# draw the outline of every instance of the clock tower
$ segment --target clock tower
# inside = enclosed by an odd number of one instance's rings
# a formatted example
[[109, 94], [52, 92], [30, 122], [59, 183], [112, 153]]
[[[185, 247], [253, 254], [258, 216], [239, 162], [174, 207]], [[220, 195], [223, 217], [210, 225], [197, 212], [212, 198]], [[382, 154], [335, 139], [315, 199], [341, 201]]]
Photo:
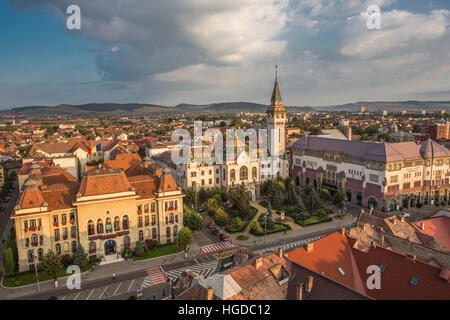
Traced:
[[[275, 82], [271, 100], [271, 104], [268, 108], [266, 112], [267, 116], [268, 142], [268, 147], [269, 151], [272, 156], [278, 154], [281, 158], [285, 153], [285, 126], [287, 118], [286, 117], [286, 110], [282, 103], [282, 100], [279, 88], [277, 76], [277, 67], [276, 65]], [[272, 142], [273, 139], [277, 139], [276, 140]]]

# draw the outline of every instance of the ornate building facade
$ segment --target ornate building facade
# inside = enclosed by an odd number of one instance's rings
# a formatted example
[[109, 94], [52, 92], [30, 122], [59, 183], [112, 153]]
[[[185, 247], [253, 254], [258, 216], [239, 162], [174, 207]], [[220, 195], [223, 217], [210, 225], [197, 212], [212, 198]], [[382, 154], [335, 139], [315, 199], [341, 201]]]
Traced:
[[133, 248], [138, 240], [144, 241], [150, 239], [163, 244], [175, 242], [178, 230], [183, 227], [183, 194], [173, 179], [169, 170], [153, 175], [143, 166], [130, 168], [125, 171], [120, 169], [102, 168], [86, 171], [80, 182], [65, 170], [56, 166], [40, 168], [36, 164], [25, 183], [13, 216], [17, 239], [19, 271], [24, 271], [33, 266], [35, 259], [40, 260], [49, 249], [60, 255], [74, 254], [80, 243], [91, 258], [97, 258], [106, 263], [119, 260], [125, 247]]
[[346, 195], [347, 201], [359, 205], [376, 208], [386, 211], [394, 211], [400, 208], [414, 207], [418, 204], [432, 204], [436, 202], [449, 200], [450, 180], [450, 151], [441, 145], [429, 139], [419, 144], [415, 142], [395, 143], [375, 143], [304, 136], [292, 145], [292, 174], [297, 184], [301, 186], [311, 183], [318, 189], [327, 188], [332, 192], [343, 191]]

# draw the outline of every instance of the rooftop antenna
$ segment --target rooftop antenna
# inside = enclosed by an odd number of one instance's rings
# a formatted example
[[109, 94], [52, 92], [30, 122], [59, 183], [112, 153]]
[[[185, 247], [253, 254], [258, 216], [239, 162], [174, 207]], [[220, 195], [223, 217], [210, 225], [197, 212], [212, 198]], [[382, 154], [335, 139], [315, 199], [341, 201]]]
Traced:
[[275, 68], [276, 69], [275, 76], [277, 82], [277, 69], [278, 67], [276, 63]]

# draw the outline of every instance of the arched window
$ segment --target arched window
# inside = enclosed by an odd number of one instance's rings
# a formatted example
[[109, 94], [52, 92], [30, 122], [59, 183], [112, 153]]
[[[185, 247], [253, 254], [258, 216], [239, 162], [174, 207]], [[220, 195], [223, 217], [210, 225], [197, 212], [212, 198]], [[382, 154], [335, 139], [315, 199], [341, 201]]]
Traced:
[[97, 222], [97, 232], [98, 234], [102, 234], [104, 231], [103, 223], [102, 219], [98, 219]]
[[258, 168], [254, 167], [252, 169], [252, 177], [253, 179], [257, 179], [257, 169]]
[[124, 239], [124, 246], [130, 246], [130, 237], [129, 236], [125, 236]]
[[43, 260], [43, 250], [44, 249], [40, 248], [38, 250], [38, 257], [39, 261]]
[[36, 234], [33, 234], [31, 237], [31, 242], [32, 246], [37, 246], [38, 244], [38, 238]]
[[129, 228], [129, 220], [127, 215], [126, 214], [123, 218], [123, 230], [128, 230]]
[[170, 223], [174, 223], [174, 215], [172, 212], [169, 216], [169, 219]]
[[231, 180], [235, 180], [235, 171], [233, 168], [230, 172], [230, 178]]
[[174, 237], [177, 236], [178, 227], [179, 226], [175, 225], [173, 231]]
[[105, 228], [106, 233], [111, 233], [112, 231], [112, 221], [109, 217], [106, 219]]
[[166, 237], [169, 238], [170, 238], [171, 232], [170, 231], [170, 227], [167, 227], [166, 230]]
[[156, 228], [152, 228], [152, 239], [156, 239], [157, 233], [156, 232]]
[[94, 235], [95, 231], [95, 229], [94, 222], [91, 220], [89, 220], [88, 223], [88, 235]]
[[89, 243], [89, 249], [90, 253], [95, 252], [96, 248], [96, 243], [92, 241]]
[[240, 180], [247, 180], [248, 178], [248, 168], [245, 166], [244, 166], [240, 168]]
[[120, 219], [117, 215], [114, 220], [114, 231], [120, 231]]
[[144, 239], [144, 235], [143, 230], [139, 230], [139, 240], [143, 241]]
[[56, 251], [59, 256], [61, 253], [61, 246], [58, 242], [58, 244], [56, 244]]

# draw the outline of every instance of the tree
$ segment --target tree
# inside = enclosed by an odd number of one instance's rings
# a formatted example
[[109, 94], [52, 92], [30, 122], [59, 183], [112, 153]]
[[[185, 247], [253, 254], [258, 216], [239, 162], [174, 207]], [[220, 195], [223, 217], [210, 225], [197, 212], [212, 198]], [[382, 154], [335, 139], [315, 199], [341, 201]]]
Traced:
[[313, 211], [323, 206], [322, 205], [322, 204], [318, 194], [314, 188], [312, 188], [308, 196], [306, 198], [306, 204], [307, 206], [310, 211]]
[[229, 219], [228, 214], [223, 210], [218, 209], [214, 215], [213, 219], [216, 225], [220, 226], [221, 228], [225, 227], [228, 223]]
[[204, 225], [204, 221], [201, 215], [185, 206], [184, 207], [183, 222], [184, 226], [190, 227], [189, 228], [193, 231], [198, 231], [202, 229]]
[[81, 244], [80, 243], [77, 250], [74, 254], [73, 259], [74, 264], [79, 266], [82, 267], [86, 266], [88, 264], [88, 260], [87, 256], [88, 256]]
[[270, 201], [267, 206], [267, 212], [270, 218], [271, 216], [272, 218], [272, 209]]
[[184, 200], [185, 205], [192, 207], [195, 203], [196, 191], [194, 187], [190, 187], [186, 190]]
[[179, 246], [184, 250], [191, 242], [193, 238], [193, 235], [191, 230], [187, 227], [184, 227], [178, 232], [177, 237], [177, 241]]
[[49, 249], [45, 255], [44, 255], [42, 263], [41, 261], [41, 266], [44, 271], [56, 281], [58, 275], [61, 271], [63, 267], [62, 263], [60, 258], [56, 253]]
[[244, 185], [239, 185], [235, 188], [230, 190], [228, 196], [229, 200], [233, 203], [233, 208], [237, 209], [239, 211], [239, 215], [243, 220], [247, 220], [251, 212], [250, 206], [250, 202], [248, 193]]
[[243, 226], [243, 224], [242, 220], [238, 217], [235, 217], [231, 220], [230, 225], [233, 230], [241, 230]]
[[205, 205], [205, 209], [207, 210], [208, 214], [213, 215], [214, 215], [217, 210], [218, 208], [219, 210], [220, 205], [216, 198], [211, 198], [209, 199], [208, 199]]
[[337, 206], [338, 208], [342, 208], [344, 204], [345, 194], [342, 192], [340, 191], [336, 193], [335, 194], [333, 197], [333, 204]]
[[330, 199], [331, 199], [331, 195], [329, 191], [325, 188], [322, 188], [320, 192], [319, 196], [322, 200], [327, 201]]
[[8, 248], [3, 250], [3, 265], [6, 271], [6, 274], [13, 274], [15, 271], [15, 264], [13, 254], [11, 248]]
[[299, 197], [296, 204], [293, 214], [294, 219], [297, 219], [304, 220], [308, 217], [307, 210], [303, 202]]
[[139, 256], [143, 256], [145, 253], [144, 245], [143, 245], [142, 241], [138, 240], [136, 243], [135, 251], [135, 255]]
[[17, 263], [18, 259], [18, 253], [16, 243], [14, 239], [10, 237], [6, 240], [6, 244], [5, 246], [6, 248], [10, 248], [12, 251], [14, 262], [15, 263]]

